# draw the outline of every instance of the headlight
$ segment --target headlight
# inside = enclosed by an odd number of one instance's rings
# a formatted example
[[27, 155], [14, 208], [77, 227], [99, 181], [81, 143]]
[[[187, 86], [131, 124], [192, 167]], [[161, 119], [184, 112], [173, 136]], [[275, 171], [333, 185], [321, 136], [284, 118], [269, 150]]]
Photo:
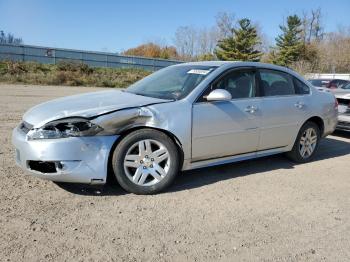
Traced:
[[28, 132], [27, 136], [28, 140], [47, 139], [53, 139], [70, 137], [91, 136], [95, 135], [103, 130], [101, 127], [83, 118], [72, 118], [68, 119], [60, 120], [51, 122], [40, 128], [33, 129]]

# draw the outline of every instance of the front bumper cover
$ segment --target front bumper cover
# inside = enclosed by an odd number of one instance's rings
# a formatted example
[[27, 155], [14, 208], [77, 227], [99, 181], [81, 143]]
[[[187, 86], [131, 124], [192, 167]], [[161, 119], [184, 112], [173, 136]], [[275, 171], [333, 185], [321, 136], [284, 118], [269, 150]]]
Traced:
[[[60, 182], [65, 182], [95, 184], [104, 184], [107, 178], [108, 160], [111, 149], [113, 145], [119, 137], [118, 135], [108, 136], [73, 137], [58, 139], [48, 139], [28, 141], [25, 132], [18, 128], [14, 128], [12, 136], [12, 142], [16, 149], [16, 161], [19, 166], [33, 175], [40, 178]], [[57, 167], [56, 172], [50, 172], [46, 173], [31, 169], [29, 165], [30, 161], [51, 162], [57, 163]]]

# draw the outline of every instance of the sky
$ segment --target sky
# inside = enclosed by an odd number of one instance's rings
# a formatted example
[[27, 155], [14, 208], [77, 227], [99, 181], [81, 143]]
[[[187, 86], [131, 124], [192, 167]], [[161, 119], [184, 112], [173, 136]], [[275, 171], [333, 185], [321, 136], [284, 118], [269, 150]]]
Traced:
[[145, 42], [152, 41], [168, 45], [173, 44], [175, 31], [179, 26], [212, 27], [215, 23], [215, 16], [220, 12], [234, 13], [236, 18], [246, 17], [259, 24], [264, 34], [272, 41], [279, 32], [279, 26], [288, 15], [296, 13], [300, 14], [304, 11], [308, 11], [312, 9], [321, 8], [324, 16], [325, 31], [333, 31], [342, 26], [350, 26], [350, 0], [217, 0], [101, 0], [0, 0], [0, 29], [22, 38], [25, 44], [86, 50], [100, 51], [119, 52], [138, 45]]

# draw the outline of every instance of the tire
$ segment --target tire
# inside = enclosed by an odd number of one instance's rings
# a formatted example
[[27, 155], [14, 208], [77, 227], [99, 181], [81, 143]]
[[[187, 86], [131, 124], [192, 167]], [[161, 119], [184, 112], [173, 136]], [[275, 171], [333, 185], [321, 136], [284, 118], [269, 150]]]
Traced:
[[[301, 128], [299, 132], [293, 147], [291, 151], [286, 154], [288, 158], [295, 162], [300, 163], [305, 163], [310, 161], [313, 159], [318, 147], [320, 139], [320, 130], [318, 126], [313, 122], [306, 122]], [[311, 138], [313, 139], [306, 138], [308, 130], [312, 130], [312, 134]], [[303, 145], [300, 143], [302, 143], [304, 142], [304, 150], [307, 146], [308, 148], [308, 150], [304, 151], [303, 149]], [[317, 139], [313, 147], [312, 143], [314, 139]], [[310, 147], [308, 147], [308, 145], [310, 145], [313, 149], [310, 155], [309, 151], [310, 152], [311, 151]], [[305, 144], [304, 140], [309, 142]], [[304, 156], [303, 152], [305, 152]]]
[[152, 129], [140, 129], [125, 136], [116, 147], [113, 152], [112, 163], [113, 171], [116, 178], [121, 187], [127, 191], [132, 193], [145, 195], [159, 193], [168, 187], [173, 181], [179, 171], [179, 164], [180, 162], [178, 149], [172, 139], [162, 132]]

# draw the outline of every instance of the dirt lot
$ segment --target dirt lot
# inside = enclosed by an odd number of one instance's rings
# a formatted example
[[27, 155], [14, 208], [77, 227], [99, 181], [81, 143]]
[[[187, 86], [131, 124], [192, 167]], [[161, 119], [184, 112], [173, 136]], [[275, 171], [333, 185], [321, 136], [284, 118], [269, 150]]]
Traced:
[[182, 173], [168, 192], [153, 196], [139, 196], [126, 193], [117, 186], [107, 186], [101, 189], [75, 185], [58, 185], [29, 176], [15, 166], [11, 141], [11, 131], [19, 122], [23, 113], [33, 105], [56, 97], [95, 90], [90, 88], [19, 86], [0, 85], [0, 178], [0, 261], [189, 261], [257, 261], [350, 261], [350, 134], [339, 133], [322, 140], [315, 162], [296, 166], [281, 155], [245, 162]]

